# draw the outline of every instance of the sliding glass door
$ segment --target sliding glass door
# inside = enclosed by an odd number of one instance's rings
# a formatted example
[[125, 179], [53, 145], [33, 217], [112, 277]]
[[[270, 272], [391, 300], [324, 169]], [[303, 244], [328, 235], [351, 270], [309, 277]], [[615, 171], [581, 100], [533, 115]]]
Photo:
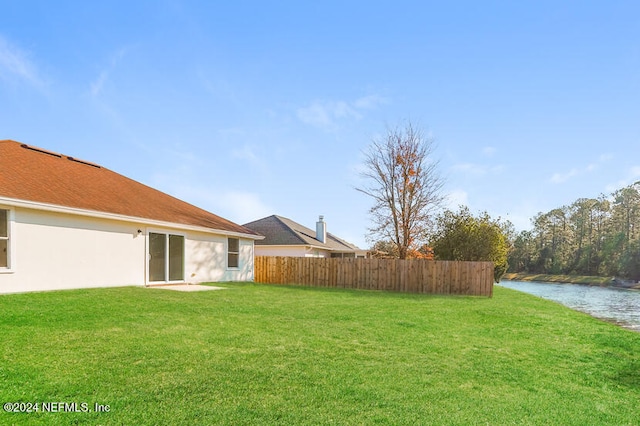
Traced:
[[156, 282], [179, 281], [184, 281], [184, 236], [169, 234], [149, 232], [149, 282]]
[[169, 243], [168, 264], [168, 273], [170, 281], [179, 281], [184, 280], [184, 237], [179, 235], [169, 235], [168, 238]]

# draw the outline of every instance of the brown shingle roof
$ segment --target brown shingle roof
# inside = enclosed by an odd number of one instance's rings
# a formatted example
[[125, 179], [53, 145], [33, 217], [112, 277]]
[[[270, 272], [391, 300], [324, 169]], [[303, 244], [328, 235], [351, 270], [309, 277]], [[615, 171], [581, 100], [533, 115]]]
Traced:
[[10, 198], [79, 209], [192, 226], [244, 234], [257, 235], [254, 231], [199, 208], [98, 165], [8, 140], [0, 140], [0, 197]]

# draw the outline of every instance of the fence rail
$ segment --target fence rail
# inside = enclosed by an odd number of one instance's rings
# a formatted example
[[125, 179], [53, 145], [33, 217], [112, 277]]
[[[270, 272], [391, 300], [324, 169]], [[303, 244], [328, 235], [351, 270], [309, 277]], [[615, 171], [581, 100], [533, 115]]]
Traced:
[[401, 259], [324, 258], [280, 257], [258, 256], [255, 260], [255, 282], [269, 284], [294, 284], [306, 286], [378, 290], [418, 293], [492, 296], [494, 275], [494, 264], [489, 262], [438, 261], [419, 259]]

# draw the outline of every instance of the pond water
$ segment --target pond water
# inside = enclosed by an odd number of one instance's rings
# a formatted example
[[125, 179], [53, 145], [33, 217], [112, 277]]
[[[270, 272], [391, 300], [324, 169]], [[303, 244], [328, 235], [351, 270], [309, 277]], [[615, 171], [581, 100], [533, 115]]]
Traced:
[[582, 285], [511, 281], [501, 281], [501, 286], [529, 293], [540, 297], [558, 302], [572, 309], [586, 313], [598, 318], [613, 322], [640, 333], [640, 291], [607, 287], [602, 287]]

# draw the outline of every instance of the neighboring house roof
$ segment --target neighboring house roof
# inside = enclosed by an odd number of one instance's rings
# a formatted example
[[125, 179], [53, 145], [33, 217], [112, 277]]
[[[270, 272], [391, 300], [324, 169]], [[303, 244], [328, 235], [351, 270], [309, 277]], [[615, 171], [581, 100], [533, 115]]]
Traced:
[[55, 153], [9, 140], [0, 140], [0, 198], [20, 200], [93, 212], [97, 212], [183, 225], [219, 231], [257, 236], [254, 231], [192, 205], [98, 165], [61, 154]]
[[242, 225], [266, 237], [262, 240], [256, 242], [256, 246], [263, 245], [292, 246], [298, 245], [305, 246], [311, 246], [339, 252], [347, 252], [364, 251], [356, 246], [343, 240], [328, 232], [325, 243], [320, 242], [316, 237], [316, 231], [308, 228], [290, 219], [277, 215], [273, 215]]

